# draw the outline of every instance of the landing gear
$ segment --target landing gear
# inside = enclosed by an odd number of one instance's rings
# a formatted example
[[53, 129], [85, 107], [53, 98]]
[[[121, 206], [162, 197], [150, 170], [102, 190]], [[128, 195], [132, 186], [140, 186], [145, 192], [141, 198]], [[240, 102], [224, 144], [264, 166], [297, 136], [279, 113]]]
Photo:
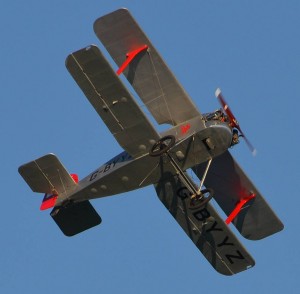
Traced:
[[190, 209], [192, 210], [200, 208], [204, 206], [212, 199], [214, 192], [213, 190], [209, 188], [210, 189], [205, 189], [201, 191], [197, 194], [193, 194], [190, 199], [189, 208]]
[[190, 209], [196, 209], [205, 205], [210, 201], [213, 196], [213, 190], [208, 188], [201, 190], [212, 160], [212, 158], [209, 159], [202, 180], [201, 180], [199, 188], [197, 189], [196, 185], [192, 182], [186, 174], [181, 168], [168, 151], [175, 145], [175, 137], [171, 135], [167, 135], [155, 143], [149, 152], [149, 155], [153, 157], [157, 157], [165, 154], [169, 159], [171, 164], [175, 170], [178, 177], [184, 186], [189, 190], [190, 194], [190, 201], [189, 205], [188, 205]]
[[160, 156], [165, 153], [172, 147], [174, 146], [175, 142], [175, 137], [172, 135], [168, 135], [162, 138], [154, 144], [149, 153], [150, 156], [155, 157]]

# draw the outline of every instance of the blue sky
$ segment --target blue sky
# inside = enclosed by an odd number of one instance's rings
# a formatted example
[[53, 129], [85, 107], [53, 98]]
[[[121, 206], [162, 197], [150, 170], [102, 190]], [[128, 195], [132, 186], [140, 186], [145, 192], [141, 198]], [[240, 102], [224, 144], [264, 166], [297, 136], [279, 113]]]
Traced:
[[[299, 36], [300, 18], [300, 1], [223, 1], [62, 1], [12, 0], [2, 2], [0, 12], [1, 59], [0, 82], [1, 99], [0, 134], [2, 139], [1, 166], [1, 203], [0, 226], [1, 230], [0, 283], [1, 293], [102, 293], [194, 293], [206, 292], [217, 293], [299, 293], [299, 216], [299, 129], [300, 40]], [[66, 70], [64, 64], [66, 56], [71, 52], [93, 43], [103, 49], [93, 32], [92, 24], [96, 18], [121, 7], [128, 7], [201, 111], [208, 112], [220, 107], [214, 97], [215, 88], [221, 87], [244, 131], [259, 152], [254, 159], [243, 141], [232, 153], [285, 224], [284, 231], [261, 241], [251, 242], [238, 236], [257, 262], [254, 268], [232, 277], [226, 277], [216, 273], [158, 200], [152, 187], [116, 196], [92, 201], [103, 220], [102, 225], [70, 239], [63, 235], [47, 212], [38, 211], [42, 195], [33, 194], [16, 170], [22, 164], [50, 152], [55, 153], [70, 172], [78, 173], [80, 179], [122, 150]]]

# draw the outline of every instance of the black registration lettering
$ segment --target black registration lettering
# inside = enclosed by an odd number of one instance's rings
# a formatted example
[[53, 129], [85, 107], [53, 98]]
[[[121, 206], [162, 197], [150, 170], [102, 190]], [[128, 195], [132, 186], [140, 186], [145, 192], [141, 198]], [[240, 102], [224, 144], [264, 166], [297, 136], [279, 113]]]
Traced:
[[96, 178], [98, 174], [98, 170], [94, 172], [91, 176], [89, 181], [92, 181]]
[[246, 258], [241, 254], [242, 253], [238, 250], [236, 250], [237, 255], [227, 254], [225, 254], [225, 256], [228, 260], [231, 263], [229, 264], [233, 264], [234, 262], [233, 258], [234, 259], [237, 259], [242, 260]]
[[202, 209], [198, 211], [193, 214], [196, 219], [202, 222], [208, 218], [210, 217], [210, 215], [209, 211], [205, 208]]
[[218, 226], [217, 228], [218, 224], [215, 220], [213, 224], [209, 229], [206, 230], [207, 233], [214, 231], [223, 231], [222, 228], [218, 228]]
[[219, 244], [218, 243], [217, 247], [228, 246], [234, 246], [234, 244], [230, 242], [227, 242], [229, 238], [227, 235], [224, 240]]
[[190, 196], [191, 196], [191, 194], [189, 190], [185, 187], [182, 187], [178, 189], [177, 192], [177, 196], [183, 200]]

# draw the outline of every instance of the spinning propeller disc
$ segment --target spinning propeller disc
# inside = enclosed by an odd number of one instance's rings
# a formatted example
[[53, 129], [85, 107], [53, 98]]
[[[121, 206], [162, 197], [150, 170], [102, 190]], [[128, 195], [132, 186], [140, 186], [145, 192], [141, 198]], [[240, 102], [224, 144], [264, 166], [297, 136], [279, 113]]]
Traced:
[[215, 93], [215, 95], [228, 117], [230, 121], [230, 125], [234, 128], [238, 129], [241, 135], [244, 139], [247, 145], [251, 151], [254, 156], [256, 155], [256, 150], [254, 147], [245, 135], [241, 129], [241, 128], [236, 118], [229, 107], [222, 94], [220, 89], [218, 88]]

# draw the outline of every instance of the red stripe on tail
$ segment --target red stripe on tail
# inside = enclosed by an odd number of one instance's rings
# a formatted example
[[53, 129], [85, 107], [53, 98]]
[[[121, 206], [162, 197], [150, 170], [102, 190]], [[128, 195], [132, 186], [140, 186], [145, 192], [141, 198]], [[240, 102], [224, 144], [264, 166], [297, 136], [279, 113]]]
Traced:
[[[40, 207], [40, 210], [46, 210], [55, 206], [56, 201], [58, 197], [58, 195], [56, 194], [47, 194], [47, 192], [44, 196], [42, 203]], [[77, 174], [70, 174], [70, 175], [73, 179], [75, 183], [78, 183], [79, 179]]]

